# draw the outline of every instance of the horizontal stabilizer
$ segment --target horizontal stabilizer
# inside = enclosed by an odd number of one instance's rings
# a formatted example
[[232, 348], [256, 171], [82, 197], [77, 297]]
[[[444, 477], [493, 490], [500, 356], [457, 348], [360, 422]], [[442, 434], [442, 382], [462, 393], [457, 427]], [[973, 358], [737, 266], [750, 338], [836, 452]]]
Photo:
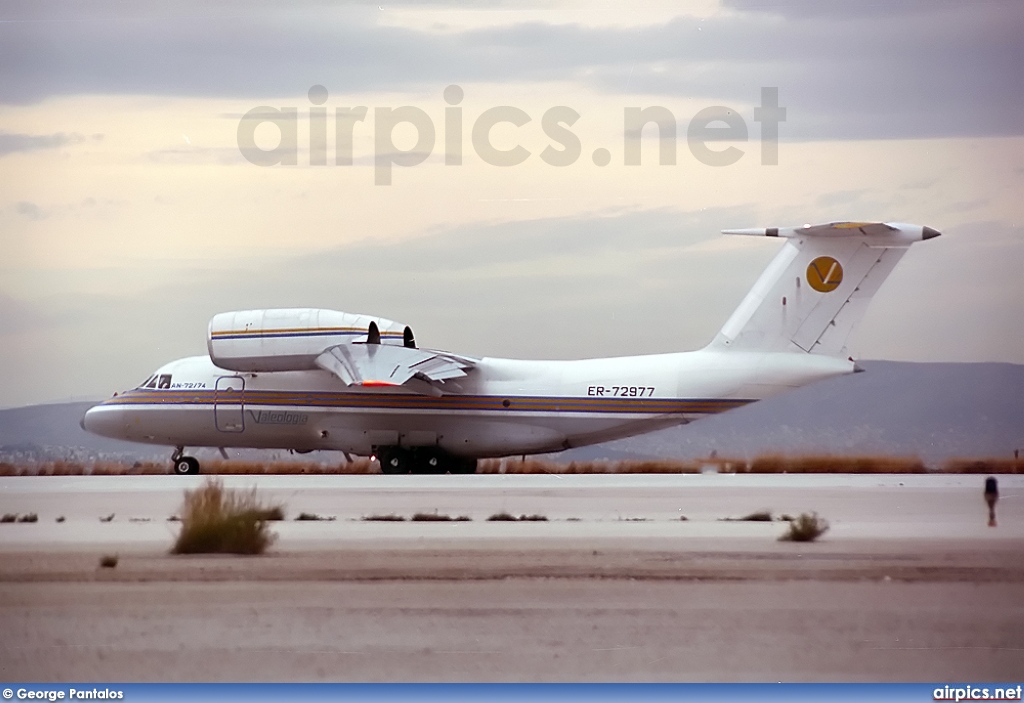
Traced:
[[315, 365], [332, 373], [349, 386], [371, 387], [409, 385], [412, 390], [417, 390], [416, 380], [434, 384], [465, 376], [476, 365], [472, 359], [442, 352], [404, 347], [374, 344], [341, 344], [327, 349], [315, 359]]
[[784, 227], [733, 229], [722, 230], [723, 234], [736, 235], [781, 237], [786, 238], [820, 237], [825, 238], [857, 238], [871, 246], [908, 246], [913, 243], [939, 236], [939, 232], [929, 227], [899, 223], [863, 222], [833, 222], [824, 224], [807, 224], [797, 227]]

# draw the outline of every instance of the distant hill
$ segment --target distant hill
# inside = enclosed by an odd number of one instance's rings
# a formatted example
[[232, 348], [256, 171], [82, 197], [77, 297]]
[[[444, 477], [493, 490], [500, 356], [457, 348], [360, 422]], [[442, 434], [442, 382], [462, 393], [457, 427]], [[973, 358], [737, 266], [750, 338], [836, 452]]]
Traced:
[[86, 410], [93, 406], [94, 402], [67, 403], [40, 405], [0, 410], [0, 459], [22, 459], [51, 460], [59, 458], [92, 459], [102, 458], [131, 460], [170, 456], [167, 449], [104, 438], [91, 434], [82, 429], [79, 424]]
[[[1014, 448], [1024, 450], [1024, 365], [993, 363], [920, 363], [871, 361], [860, 363], [867, 371], [826, 381], [687, 425], [610, 443], [570, 450], [552, 456], [561, 460], [621, 459], [665, 457], [692, 458], [708, 456], [713, 450], [723, 457], [752, 457], [762, 453], [913, 454], [933, 464], [958, 456], [1012, 456]], [[0, 458], [70, 458], [169, 459], [169, 449], [112, 440], [92, 435], [81, 429], [78, 422], [91, 403], [77, 402], [0, 410]], [[263, 455], [283, 456], [282, 451]]]

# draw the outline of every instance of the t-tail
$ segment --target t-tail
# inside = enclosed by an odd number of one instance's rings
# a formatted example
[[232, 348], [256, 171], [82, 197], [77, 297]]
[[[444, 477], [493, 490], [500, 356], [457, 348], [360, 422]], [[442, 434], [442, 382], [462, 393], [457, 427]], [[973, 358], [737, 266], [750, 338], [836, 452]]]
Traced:
[[708, 348], [766, 352], [794, 352], [847, 358], [847, 339], [862, 318], [871, 299], [911, 244], [938, 236], [939, 232], [929, 227], [896, 223], [837, 222], [826, 224], [786, 228], [724, 230], [723, 233], [786, 238], [785, 245], [720, 331]]

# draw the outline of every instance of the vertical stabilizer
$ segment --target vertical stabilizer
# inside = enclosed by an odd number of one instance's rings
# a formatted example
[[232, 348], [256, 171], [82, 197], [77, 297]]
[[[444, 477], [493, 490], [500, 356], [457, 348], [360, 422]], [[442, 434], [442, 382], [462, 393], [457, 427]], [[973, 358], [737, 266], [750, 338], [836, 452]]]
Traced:
[[802, 352], [841, 357], [848, 356], [846, 345], [849, 336], [860, 321], [872, 297], [912, 243], [937, 236], [939, 232], [928, 227], [891, 223], [860, 223], [843, 222], [793, 228], [777, 228], [746, 230], [725, 230], [726, 234], [758, 235], [785, 238], [787, 242], [712, 342], [711, 348], [780, 352]]

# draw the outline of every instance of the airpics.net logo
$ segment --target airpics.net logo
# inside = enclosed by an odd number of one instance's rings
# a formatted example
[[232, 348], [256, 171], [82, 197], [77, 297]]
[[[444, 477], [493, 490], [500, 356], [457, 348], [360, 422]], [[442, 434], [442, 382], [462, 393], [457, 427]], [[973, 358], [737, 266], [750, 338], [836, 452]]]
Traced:
[[[461, 166], [465, 160], [466, 126], [472, 152], [479, 161], [499, 168], [515, 167], [535, 157], [551, 167], [562, 168], [578, 163], [585, 149], [574, 129], [582, 114], [567, 105], [552, 106], [542, 113], [539, 126], [549, 143], [536, 155], [517, 141], [511, 148], [497, 148], [491, 134], [500, 125], [511, 125], [519, 135], [523, 130], [536, 129], [531, 113], [511, 105], [494, 106], [468, 116], [462, 105], [466, 93], [459, 85], [449, 85], [443, 90], [444, 116], [440, 138], [432, 117], [418, 106], [378, 107], [373, 108], [373, 149], [374, 185], [392, 185], [394, 167], [408, 168], [424, 163], [436, 150], [443, 151], [444, 166]], [[237, 145], [245, 160], [260, 167], [299, 165], [299, 119], [308, 118], [308, 165], [328, 166], [328, 89], [316, 84], [308, 90], [309, 113], [301, 115], [298, 107], [257, 106], [244, 113], [237, 127]], [[721, 167], [733, 165], [746, 156], [746, 150], [734, 145], [750, 142], [747, 120], [736, 110], [716, 104], [699, 110], [690, 118], [686, 130], [686, 145], [693, 158], [706, 166]], [[657, 106], [623, 107], [621, 165], [641, 166], [644, 128], [657, 130], [657, 163], [661, 166], [677, 166], [677, 118], [669, 108]], [[753, 121], [759, 123], [760, 164], [778, 165], [779, 124], [786, 121], [786, 107], [779, 107], [777, 87], [762, 87], [760, 105], [753, 110]], [[367, 106], [333, 107], [334, 166], [353, 166], [356, 129], [365, 129], [370, 111]], [[601, 168], [613, 163], [613, 151], [600, 145], [589, 152], [592, 163]], [[268, 124], [277, 134], [277, 145], [266, 149], [257, 144], [257, 130]], [[416, 143], [405, 150], [396, 145], [396, 130], [414, 130]]]

